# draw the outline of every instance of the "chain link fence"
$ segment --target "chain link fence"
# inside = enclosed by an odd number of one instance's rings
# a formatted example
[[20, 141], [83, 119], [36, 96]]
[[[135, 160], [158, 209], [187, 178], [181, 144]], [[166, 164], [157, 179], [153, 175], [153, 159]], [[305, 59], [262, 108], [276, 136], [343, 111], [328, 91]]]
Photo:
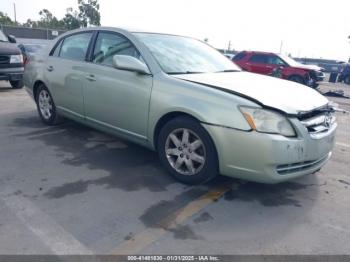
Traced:
[[13, 35], [17, 38], [39, 39], [51, 40], [67, 31], [64, 30], [60, 30], [40, 28], [29, 28], [25, 27], [15, 26], [4, 25], [0, 24], [0, 28], [5, 34], [9, 35]]

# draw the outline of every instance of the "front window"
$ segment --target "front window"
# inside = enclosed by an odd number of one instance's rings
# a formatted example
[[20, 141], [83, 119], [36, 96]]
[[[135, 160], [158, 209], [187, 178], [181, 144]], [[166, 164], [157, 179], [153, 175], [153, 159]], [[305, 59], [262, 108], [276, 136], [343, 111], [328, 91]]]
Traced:
[[0, 32], [0, 42], [9, 42], [8, 39], [5, 34], [1, 31]]
[[269, 61], [267, 63], [269, 64], [282, 66], [280, 65], [286, 65], [286, 64], [282, 59], [277, 56], [273, 55], [269, 55], [271, 56], [268, 56], [267, 60]]
[[113, 55], [126, 55], [134, 57], [141, 60], [140, 54], [131, 42], [123, 36], [118, 34], [110, 33], [99, 33], [94, 50], [93, 59], [93, 63], [111, 66], [113, 65]]
[[228, 71], [240, 71], [240, 69], [231, 61], [210, 46], [198, 40], [186, 37], [169, 35], [146, 33], [134, 33], [148, 48], [158, 62], [164, 72], [171, 74], [194, 73], [208, 73]]

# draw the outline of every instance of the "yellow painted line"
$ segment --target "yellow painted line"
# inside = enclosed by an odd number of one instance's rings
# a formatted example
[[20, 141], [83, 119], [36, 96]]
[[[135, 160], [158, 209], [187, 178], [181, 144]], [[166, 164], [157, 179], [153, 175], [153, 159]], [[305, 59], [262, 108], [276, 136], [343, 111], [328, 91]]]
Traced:
[[156, 241], [170, 230], [176, 228], [180, 224], [186, 220], [199, 212], [207, 206], [216, 201], [232, 187], [229, 186], [220, 186], [206, 193], [175, 212], [157, 223], [157, 225], [162, 225], [162, 227], [156, 228], [149, 228], [137, 234], [130, 239], [126, 240], [110, 251], [110, 253], [115, 255], [122, 254], [135, 254], [140, 252], [150, 245]]
[[339, 142], [338, 142], [335, 144], [346, 147], [350, 147], [350, 144], [343, 143]]

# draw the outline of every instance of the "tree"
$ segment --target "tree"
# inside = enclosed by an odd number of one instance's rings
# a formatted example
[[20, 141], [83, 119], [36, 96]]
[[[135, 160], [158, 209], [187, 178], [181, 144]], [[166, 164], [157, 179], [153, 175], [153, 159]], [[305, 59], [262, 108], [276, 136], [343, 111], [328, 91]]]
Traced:
[[99, 26], [100, 24], [100, 16], [98, 0], [86, 0], [78, 0], [79, 17], [80, 21], [82, 27], [86, 27], [92, 25]]
[[0, 24], [7, 25], [15, 25], [17, 24], [13, 21], [12, 20], [7, 14], [0, 11]]
[[[63, 19], [58, 19], [47, 9], [43, 9], [39, 12], [40, 18], [37, 22], [28, 18], [25, 23], [21, 24], [26, 27], [37, 28], [59, 29], [63, 29], [70, 30], [82, 27], [94, 26], [99, 26], [101, 17], [99, 10], [100, 6], [97, 0], [78, 0], [78, 10], [74, 10], [71, 7], [66, 9], [66, 13]], [[0, 24], [7, 25], [21, 25], [11, 20], [11, 19], [8, 15], [0, 11]]]
[[37, 23], [39, 28], [40, 27], [54, 29], [60, 28], [64, 28], [64, 24], [62, 20], [58, 20], [48, 9], [42, 9], [39, 13], [39, 14], [41, 17], [39, 21]]
[[62, 21], [63, 21], [64, 27], [69, 30], [76, 29], [76, 28], [80, 28], [81, 24], [81, 22], [79, 18], [79, 14], [77, 11], [73, 11], [73, 8], [68, 8], [66, 11], [65, 17], [64, 17]]
[[37, 21], [34, 21], [30, 19], [26, 19], [28, 20], [24, 23], [23, 24], [24, 27], [37, 28], [38, 26], [38, 25]]

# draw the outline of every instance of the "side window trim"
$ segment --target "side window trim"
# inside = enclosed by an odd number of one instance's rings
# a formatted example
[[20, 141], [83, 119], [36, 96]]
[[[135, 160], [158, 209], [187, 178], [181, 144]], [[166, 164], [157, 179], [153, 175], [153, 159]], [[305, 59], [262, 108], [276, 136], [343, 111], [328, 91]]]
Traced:
[[[49, 54], [49, 56], [54, 56], [54, 52], [55, 53], [57, 48], [61, 49], [61, 46], [64, 40], [64, 38], [59, 39], [57, 42], [56, 42], [54, 46], [51, 50]], [[60, 54], [60, 49], [59, 52]]]
[[62, 39], [60, 43], [57, 57], [60, 58], [62, 58], [60, 56], [62, 48], [63, 45], [66, 38], [66, 37]]
[[85, 60], [87, 62], [92, 62], [94, 51], [98, 35], [100, 31], [99, 30], [95, 30], [93, 33], [92, 37], [91, 37], [90, 41], [86, 55]]

